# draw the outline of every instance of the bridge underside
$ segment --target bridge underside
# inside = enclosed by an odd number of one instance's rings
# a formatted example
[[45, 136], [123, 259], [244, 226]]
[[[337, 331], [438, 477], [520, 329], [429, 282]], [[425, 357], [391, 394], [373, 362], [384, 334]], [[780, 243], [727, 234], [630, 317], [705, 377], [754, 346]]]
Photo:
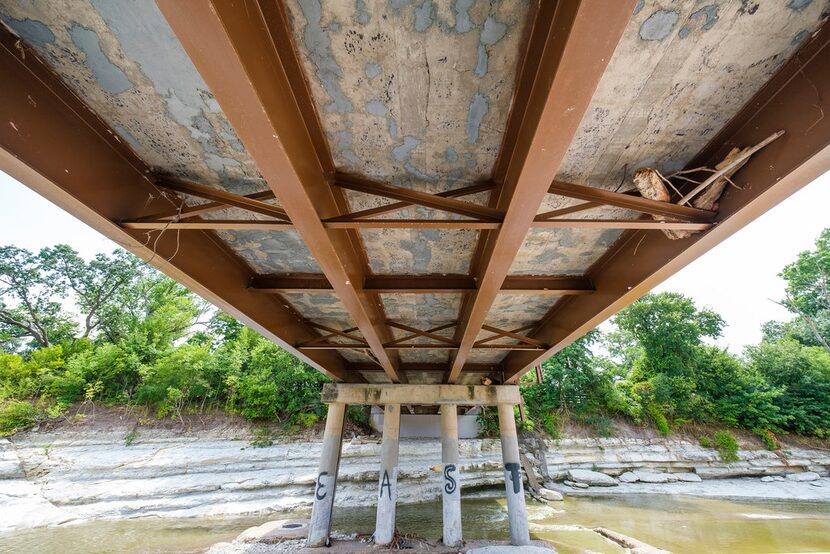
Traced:
[[[181, 1], [70, 0], [34, 3], [0, 0], [0, 168], [280, 344], [337, 381], [380, 383], [510, 383], [829, 168], [830, 58], [827, 0], [771, 2], [681, 0], [667, 8], [654, 0], [449, 2]], [[681, 169], [716, 168], [733, 148], [749, 148], [782, 131], [782, 135], [737, 167], [723, 193], [708, 204], [680, 199], [713, 173]], [[636, 169], [653, 168], [667, 178], [668, 198], [653, 198], [632, 182]]]

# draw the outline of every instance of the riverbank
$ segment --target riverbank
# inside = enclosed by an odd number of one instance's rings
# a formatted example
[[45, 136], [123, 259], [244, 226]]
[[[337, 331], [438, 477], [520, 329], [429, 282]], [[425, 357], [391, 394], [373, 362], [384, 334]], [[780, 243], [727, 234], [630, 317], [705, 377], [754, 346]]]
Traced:
[[[262, 444], [261, 436], [252, 436], [249, 429], [233, 425], [191, 430], [164, 428], [136, 429], [111, 425], [106, 430], [71, 426], [26, 432], [0, 441], [0, 531], [96, 520], [147, 517], [175, 518], [265, 515], [309, 509], [321, 444], [316, 436], [278, 440], [269, 446], [253, 447], [252, 441]], [[688, 437], [632, 436], [614, 438], [571, 437], [555, 441], [527, 436], [522, 447], [538, 481], [569, 496], [591, 495], [674, 494], [727, 498], [830, 501], [830, 452], [821, 448], [787, 445], [778, 453], [750, 447], [738, 451], [739, 462], [724, 465], [716, 451], [696, 444]], [[344, 443], [337, 499], [338, 506], [374, 506], [380, 445], [377, 437], [354, 437]], [[405, 504], [427, 502], [440, 497], [440, 442], [410, 439], [401, 441], [398, 503]], [[504, 484], [499, 441], [490, 439], [461, 440], [461, 470], [465, 492]], [[614, 481], [614, 486], [577, 486], [568, 478], [573, 470], [597, 471]], [[701, 482], [623, 482], [628, 472], [675, 476], [699, 476]], [[761, 477], [816, 474], [815, 481], [763, 481]]]

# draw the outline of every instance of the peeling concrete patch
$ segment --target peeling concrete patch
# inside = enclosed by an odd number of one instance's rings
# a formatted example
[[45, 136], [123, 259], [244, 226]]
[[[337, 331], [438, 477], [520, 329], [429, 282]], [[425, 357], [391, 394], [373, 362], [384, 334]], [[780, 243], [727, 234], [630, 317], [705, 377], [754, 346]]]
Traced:
[[648, 41], [660, 41], [668, 37], [677, 22], [679, 18], [679, 12], [672, 10], [657, 10], [641, 25], [639, 34], [642, 39]]
[[306, 19], [303, 42], [316, 69], [315, 74], [330, 97], [330, 102], [324, 106], [325, 110], [343, 114], [353, 111], [353, 105], [347, 96], [343, 93], [340, 83], [342, 76], [342, 70], [333, 56], [331, 50], [331, 40], [328, 33], [321, 26], [322, 11], [320, 0], [299, 0], [298, 3]]
[[788, 4], [789, 8], [796, 11], [800, 11], [804, 9], [811, 4], [813, 0], [791, 0]]
[[226, 231], [219, 231], [220, 237], [225, 241], [260, 274], [279, 273], [320, 273], [321, 269], [298, 234], [294, 230], [274, 232], [255, 230], [251, 231], [241, 230]]
[[367, 77], [371, 80], [375, 78], [381, 74], [381, 68], [378, 64], [374, 63], [367, 63], [364, 70]]
[[73, 25], [70, 30], [70, 34], [75, 45], [84, 52], [86, 59], [85, 63], [90, 68], [99, 84], [108, 92], [112, 94], [119, 94], [131, 88], [132, 83], [123, 71], [109, 60], [101, 49], [99, 37], [94, 31], [78, 25]]
[[418, 32], [423, 33], [432, 26], [435, 7], [432, 0], [424, 0], [422, 4], [417, 8], [415, 10], [415, 30]]
[[806, 39], [810, 34], [810, 32], [806, 30], [803, 30], [799, 32], [793, 37], [792, 44], [794, 45], [798, 45]]
[[381, 102], [374, 100], [367, 103], [366, 108], [368, 114], [380, 117], [385, 117], [389, 112], [386, 106]]
[[455, 30], [460, 33], [465, 33], [470, 31], [474, 28], [470, 18], [469, 11], [474, 4], [474, 0], [455, 0], [455, 15], [456, 21], [455, 26]]
[[5, 23], [22, 38], [28, 43], [40, 48], [44, 48], [55, 41], [55, 36], [49, 28], [39, 21], [27, 18], [20, 20], [0, 15], [0, 20]]
[[489, 110], [489, 103], [487, 98], [480, 93], [476, 93], [470, 105], [467, 120], [466, 131], [468, 144], [475, 144], [478, 139], [482, 121]]
[[477, 55], [477, 61], [476, 66], [474, 72], [477, 77], [481, 78], [485, 76], [487, 72], [488, 60], [488, 55], [484, 44], [480, 44], [478, 48]]
[[481, 43], [490, 46], [495, 44], [501, 40], [505, 36], [507, 29], [507, 25], [497, 21], [492, 17], [488, 17], [485, 21], [482, 30], [480, 39]]
[[718, 14], [719, 6], [714, 4], [708, 5], [692, 13], [689, 20], [702, 19], [704, 20], [702, 28], [705, 30], [711, 29], [717, 22], [719, 18]]
[[371, 18], [371, 16], [368, 10], [366, 5], [365, 0], [355, 0], [355, 12], [354, 21], [362, 25], [368, 24]]
[[369, 263], [372, 272], [378, 274], [462, 274], [468, 273], [478, 231], [471, 230], [364, 229], [360, 231], [365, 244], [369, 245]]
[[392, 157], [397, 161], [402, 162], [406, 162], [411, 158], [413, 150], [422, 143], [422, 140], [416, 137], [410, 136], [404, 136], [402, 144], [394, 148], [391, 153]]

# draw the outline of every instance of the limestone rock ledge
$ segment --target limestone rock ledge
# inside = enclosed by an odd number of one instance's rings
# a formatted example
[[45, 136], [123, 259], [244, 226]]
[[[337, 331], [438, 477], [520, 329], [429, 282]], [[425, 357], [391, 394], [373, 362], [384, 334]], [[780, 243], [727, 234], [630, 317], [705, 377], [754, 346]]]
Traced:
[[[140, 437], [132, 446], [125, 446], [123, 433], [29, 433], [0, 440], [0, 531], [48, 525], [88, 519], [150, 516], [181, 517], [263, 514], [310, 507], [321, 445], [319, 441], [278, 444], [254, 449], [246, 438], [155, 433]], [[786, 460], [768, 451], [740, 451], [740, 462], [728, 465], [721, 463], [716, 452], [685, 441], [666, 439], [566, 439], [546, 444], [547, 452], [527, 451], [540, 477], [563, 480], [569, 470], [588, 469], [616, 477], [626, 472], [667, 473], [693, 473], [705, 479], [790, 474], [811, 471], [825, 477], [830, 466], [830, 453], [792, 448]], [[407, 439], [401, 442], [398, 502], [411, 503], [436, 499], [440, 494], [440, 443], [436, 440]], [[336, 504], [343, 506], [371, 506], [375, 501], [380, 444], [373, 440], [344, 442]], [[477, 439], [460, 441], [462, 487], [467, 488], [503, 485], [499, 440]], [[629, 487], [645, 486], [634, 482]]]

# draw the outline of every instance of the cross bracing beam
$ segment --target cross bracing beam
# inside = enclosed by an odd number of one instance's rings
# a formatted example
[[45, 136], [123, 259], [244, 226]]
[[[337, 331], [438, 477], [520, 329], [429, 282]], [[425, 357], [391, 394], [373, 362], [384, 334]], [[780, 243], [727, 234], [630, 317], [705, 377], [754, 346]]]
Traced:
[[830, 26], [826, 23], [756, 94], [697, 156], [687, 167], [715, 167], [732, 148], [756, 144], [782, 129], [785, 134], [753, 157], [732, 179], [738, 187], [728, 187], [718, 202], [717, 225], [707, 232], [682, 240], [670, 240], [662, 234], [629, 231], [599, 260], [588, 270], [587, 275], [596, 286], [597, 292], [591, 296], [566, 298], [557, 302], [531, 336], [552, 345], [547, 351], [535, 353], [511, 353], [503, 361], [506, 378], [514, 380], [560, 350], [727, 238], [762, 214], [830, 169], [830, 118], [824, 116], [830, 112]]
[[[450, 367], [445, 363], [408, 363], [402, 362], [400, 366], [400, 371], [409, 372], [447, 373]], [[482, 373], [484, 374], [501, 372], [501, 366], [497, 364], [467, 364], [462, 371], [466, 373]], [[383, 372], [382, 368], [376, 364], [365, 362], [352, 362], [347, 365], [350, 372]]]
[[[304, 344], [300, 343], [294, 347], [301, 351], [310, 350], [368, 350], [366, 343], [344, 343], [340, 344], [336, 343], [327, 344], [313, 343]], [[416, 344], [396, 344], [388, 343], [383, 346], [391, 350], [457, 350], [460, 345], [442, 344], [424, 344], [420, 343]], [[474, 346], [475, 349], [512, 351], [510, 350], [523, 350], [544, 351], [548, 348], [545, 344], [540, 346], [528, 344], [482, 344], [484, 345]]]
[[335, 178], [335, 185], [342, 188], [388, 198], [461, 215], [482, 220], [497, 222], [502, 220], [504, 214], [497, 210], [447, 196], [441, 196], [406, 188], [379, 183], [368, 179], [353, 176], [339, 175]]
[[[616, 219], [536, 219], [529, 227], [551, 229], [562, 228], [624, 229], [699, 231], [711, 228], [713, 224], [706, 222], [659, 221], [648, 219], [621, 220]], [[321, 222], [326, 229], [409, 229], [466, 229], [470, 230], [501, 229], [502, 222], [477, 220], [430, 220], [426, 219], [346, 220], [338, 218]], [[123, 228], [145, 230], [170, 229], [188, 230], [225, 229], [251, 230], [253, 229], [278, 231], [294, 229], [294, 225], [287, 221], [235, 220], [177, 221], [168, 218], [155, 220], [142, 219], [122, 222]]]
[[150, 169], [98, 118], [26, 44], [0, 24], [0, 117], [6, 123], [0, 126], [0, 169], [220, 308], [224, 310], [335, 380], [360, 380], [359, 376], [346, 370], [346, 361], [335, 352], [299, 352], [292, 344], [316, 338], [319, 334], [275, 297], [267, 299], [250, 294], [246, 287], [254, 271], [210, 232], [182, 233], [163, 233], [149, 242], [145, 233], [124, 229], [112, 222], [140, 217], [145, 208], [152, 213], [166, 213], [180, 207], [147, 178]]
[[[169, 221], [173, 220], [178, 221], [226, 209], [231, 206], [224, 202], [213, 201], [194, 206], [186, 206], [182, 204], [178, 208], [167, 210], [163, 212], [138, 218], [135, 222], [154, 222]], [[246, 195], [243, 198], [255, 200], [266, 200], [274, 198], [273, 192], [269, 190]]]
[[327, 179], [332, 167], [331, 159], [291, 42], [291, 36], [283, 6], [278, 3], [253, 0], [231, 3], [219, 1], [183, 2], [176, 0], [158, 0], [160, 9], [213, 94], [284, 210], [316, 260], [376, 358], [393, 382], [400, 382], [397, 354], [384, 350], [383, 343], [392, 339], [391, 331], [384, 325], [385, 318], [382, 307], [375, 297], [360, 288], [368, 264], [356, 238], [349, 231], [339, 232], [326, 229], [321, 220], [342, 215], [345, 203], [341, 193], [333, 191]]
[[[410, 334], [385, 344], [383, 348], [392, 349], [457, 349], [460, 345], [450, 338], [435, 334], [439, 331], [448, 329], [456, 326], [457, 322], [446, 323], [430, 329], [424, 330], [402, 323], [389, 320], [385, 323], [393, 328], [406, 331]], [[536, 339], [518, 333], [530, 327], [524, 327], [513, 331], [500, 329], [490, 325], [484, 325], [483, 329], [494, 336], [476, 342], [474, 348], [507, 350], [514, 349], [543, 349], [548, 346]], [[298, 344], [297, 348], [316, 349], [367, 349], [368, 345], [362, 338], [351, 334], [356, 329], [347, 329], [342, 331], [314, 322], [307, 322], [310, 326], [330, 333], [325, 337], [320, 337], [308, 342]], [[491, 345], [486, 343], [499, 338], [518, 340], [519, 344], [507, 344]], [[336, 336], [352, 340], [352, 343], [334, 343], [325, 341]], [[410, 343], [406, 341], [423, 337], [434, 342], [428, 343]]]
[[[477, 282], [474, 277], [463, 275], [372, 275], [364, 277], [363, 290], [378, 293], [413, 294], [436, 294], [469, 292], [477, 289]], [[506, 278], [501, 289], [501, 293], [518, 294], [537, 294], [568, 295], [589, 294], [593, 292], [593, 287], [589, 280], [577, 277], [510, 276]], [[330, 293], [333, 289], [325, 275], [297, 274], [299, 275], [263, 275], [252, 278], [249, 288], [253, 291], [267, 293]]]
[[156, 186], [179, 193], [193, 196], [234, 207], [240, 208], [287, 221], [288, 217], [285, 211], [281, 208], [247, 196], [240, 195], [200, 184], [168, 177], [154, 180]]
[[469, 295], [463, 306], [457, 334], [461, 346], [455, 353], [447, 382], [454, 383], [465, 364], [513, 261], [531, 226], [576, 132], [593, 94], [635, 7], [635, 0], [622, 0], [610, 3], [597, 0], [585, 0], [578, 2], [541, 3], [531, 34], [528, 52], [534, 58], [525, 60], [503, 144], [511, 147], [501, 157], [497, 166], [496, 180], [503, 183], [493, 209], [505, 213], [502, 227], [481, 235], [478, 259], [474, 264], [479, 287]]
[[[339, 217], [328, 220], [329, 222], [346, 221], [352, 221], [382, 214], [386, 214], [404, 209], [413, 205], [411, 202], [404, 201], [400, 201], [343, 215]], [[470, 195], [492, 190], [496, 185], [494, 182], [486, 182], [437, 193], [433, 196], [445, 198], [456, 198]]]

